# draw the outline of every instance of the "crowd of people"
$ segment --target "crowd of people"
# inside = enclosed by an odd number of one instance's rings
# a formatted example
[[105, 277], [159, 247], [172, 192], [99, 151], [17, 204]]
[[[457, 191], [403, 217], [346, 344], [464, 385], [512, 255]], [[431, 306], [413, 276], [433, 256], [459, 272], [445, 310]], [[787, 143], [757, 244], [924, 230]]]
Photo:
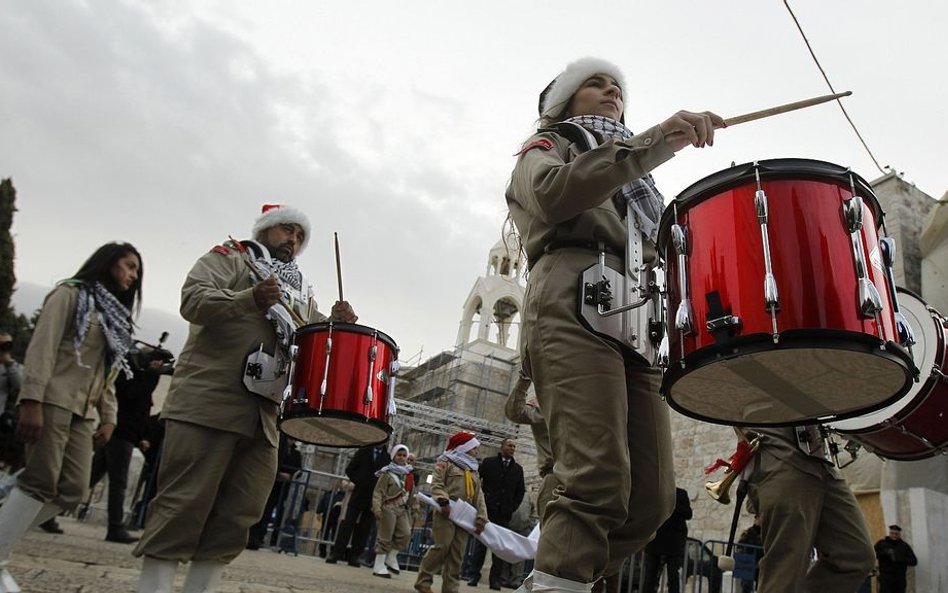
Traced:
[[[625, 127], [625, 105], [633, 88], [614, 64], [587, 57], [570, 64], [540, 93], [538, 128], [519, 150], [505, 197], [529, 264], [521, 334], [522, 373], [508, 401], [507, 417], [531, 426], [536, 441], [541, 485], [536, 506], [542, 523], [533, 571], [522, 583], [501, 558], [493, 556], [487, 584], [493, 591], [512, 584], [522, 591], [574, 593], [617, 590], [624, 561], [644, 549], [646, 590], [655, 590], [660, 566], [666, 566], [670, 591], [676, 590], [686, 520], [691, 516], [687, 493], [676, 488], [668, 407], [657, 395], [660, 372], [620, 342], [578, 318], [578, 278], [596, 261], [621, 271], [629, 232], [640, 234], [644, 269], [658, 265], [656, 234], [664, 203], [650, 172], [688, 147], [710, 148], [725, 120], [713, 113], [682, 110], [637, 134]], [[328, 317], [317, 309], [313, 292], [296, 263], [312, 232], [305, 213], [289, 206], [267, 205], [254, 223], [250, 240], [221, 242], [196, 261], [182, 286], [180, 313], [191, 324], [161, 413], [164, 440], [144, 529], [132, 553], [142, 558], [139, 593], [170, 593], [179, 564], [187, 564], [184, 593], [214, 591], [225, 567], [245, 549], [265, 545], [266, 527], [281, 503], [282, 486], [301, 463], [292, 442], [278, 433], [278, 418], [293, 334], [301, 324], [326, 321], [354, 323], [359, 319], [347, 301], [334, 302]], [[110, 475], [108, 541], [134, 543], [124, 520], [125, 477], [133, 448], [150, 449], [144, 431], [160, 361], [132, 364], [134, 317], [142, 295], [143, 259], [131, 243], [108, 243], [47, 295], [21, 368], [7, 354], [10, 335], [0, 333], [0, 425], [10, 427], [24, 446], [23, 465], [0, 511], [0, 591], [20, 590], [7, 566], [13, 545], [34, 525], [76, 508], [104, 473]], [[916, 561], [895, 525], [873, 551], [865, 521], [852, 494], [810, 428], [753, 429], [762, 439], [748, 493], [759, 516], [760, 558], [759, 590], [765, 593], [811, 590], [856, 591], [879, 560], [885, 591], [904, 590], [904, 568]], [[431, 593], [436, 573], [442, 576], [441, 592], [458, 593], [469, 532], [451, 519], [453, 506], [468, 503], [477, 515], [471, 530], [478, 535], [488, 523], [507, 528], [526, 496], [523, 468], [514, 460], [515, 441], [504, 440], [497, 455], [481, 460], [478, 436], [462, 430], [450, 437], [436, 463], [429, 490], [436, 507], [432, 520], [433, 543], [423, 557], [414, 586], [419, 593]], [[414, 520], [418, 479], [405, 444], [360, 448], [345, 469], [352, 491], [344, 484], [317, 503], [334, 541], [324, 551], [327, 563], [358, 565], [374, 532], [373, 574], [384, 579], [401, 573], [397, 552], [407, 545]], [[477, 543], [466, 567], [467, 585], [478, 586], [488, 549]]]

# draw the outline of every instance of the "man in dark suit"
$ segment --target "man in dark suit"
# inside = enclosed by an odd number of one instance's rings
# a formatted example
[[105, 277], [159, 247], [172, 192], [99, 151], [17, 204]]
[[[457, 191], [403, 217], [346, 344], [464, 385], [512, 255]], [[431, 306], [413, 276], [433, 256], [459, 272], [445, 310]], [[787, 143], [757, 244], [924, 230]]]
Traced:
[[654, 593], [657, 588], [661, 567], [664, 562], [666, 568], [667, 580], [667, 589], [669, 593], [678, 593], [680, 589], [680, 580], [679, 571], [682, 566], [687, 536], [687, 521], [691, 519], [693, 515], [687, 491], [681, 488], [676, 488], [676, 501], [675, 508], [671, 516], [659, 527], [653, 540], [646, 545], [644, 559], [644, 575], [643, 592], [648, 593]]
[[384, 443], [375, 446], [363, 447], [356, 452], [345, 469], [346, 474], [355, 487], [351, 493], [345, 517], [338, 528], [332, 550], [326, 559], [327, 563], [334, 564], [346, 554], [347, 544], [350, 550], [347, 557], [348, 565], [360, 567], [359, 557], [365, 548], [367, 539], [375, 523], [375, 518], [371, 508], [373, 491], [378, 478], [375, 474], [378, 470], [390, 463], [391, 459]]
[[[525, 493], [525, 488], [523, 468], [513, 458], [517, 446], [513, 439], [507, 438], [502, 443], [500, 452], [494, 457], [485, 459], [480, 465], [479, 471], [489, 519], [493, 523], [507, 528], [514, 513], [519, 506]], [[471, 570], [473, 576], [467, 584], [474, 587], [478, 584], [486, 553], [486, 547], [478, 541], [474, 549]], [[506, 563], [495, 555], [492, 555], [492, 563], [489, 576], [489, 585], [492, 590], [501, 590], [503, 569]]]

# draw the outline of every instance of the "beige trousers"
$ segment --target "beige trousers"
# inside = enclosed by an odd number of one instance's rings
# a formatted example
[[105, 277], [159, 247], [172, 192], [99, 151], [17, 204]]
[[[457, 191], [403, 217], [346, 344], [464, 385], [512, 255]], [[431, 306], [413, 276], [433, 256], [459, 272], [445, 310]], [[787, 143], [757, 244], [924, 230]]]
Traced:
[[45, 503], [51, 503], [64, 510], [73, 510], [85, 497], [88, 487], [93, 449], [93, 437], [96, 421], [78, 416], [65, 408], [43, 403], [42, 407], [44, 424], [40, 440], [25, 447], [26, 466], [18, 481], [19, 488], [32, 497]]
[[580, 321], [578, 311], [580, 273], [597, 261], [595, 252], [563, 249], [544, 255], [531, 272], [524, 307], [524, 347], [532, 365], [532, 374], [541, 410], [547, 419], [554, 459], [555, 489], [544, 510], [535, 569], [557, 577], [588, 584], [618, 571], [625, 559], [643, 547], [674, 508], [674, 478], [668, 409], [658, 396], [659, 372], [633, 360], [614, 342], [590, 332]]
[[144, 533], [134, 553], [164, 560], [229, 562], [243, 551], [248, 539], [249, 528], [260, 519], [276, 474], [278, 450], [269, 443], [260, 426], [252, 439], [240, 434], [173, 420], [167, 420], [165, 440], [159, 467], [157, 494], [149, 506]]
[[[875, 556], [865, 520], [853, 494], [843, 479], [837, 479], [826, 472], [820, 477], [804, 472], [763, 452], [758, 457], [758, 464], [749, 493], [760, 515], [764, 555], [760, 562], [759, 593], [844, 592], [856, 591], [873, 569]], [[819, 559], [811, 565], [814, 547]]]
[[447, 518], [437, 513], [433, 517], [433, 530], [434, 544], [426, 553], [419, 567], [418, 574], [415, 584], [416, 590], [421, 586], [431, 587], [433, 581], [433, 577], [440, 569], [443, 583], [440, 593], [459, 593], [459, 577], [462, 560], [462, 554], [469, 537], [468, 533]]
[[379, 523], [376, 545], [376, 554], [385, 554], [392, 550], [401, 550], [407, 546], [411, 535], [410, 514], [404, 506], [383, 507], [381, 519]]

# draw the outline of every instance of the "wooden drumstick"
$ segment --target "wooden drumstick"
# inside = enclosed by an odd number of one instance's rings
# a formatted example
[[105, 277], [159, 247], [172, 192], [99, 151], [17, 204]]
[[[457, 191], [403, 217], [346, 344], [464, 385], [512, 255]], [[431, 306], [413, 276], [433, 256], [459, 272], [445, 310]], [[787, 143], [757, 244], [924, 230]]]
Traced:
[[343, 301], [343, 286], [341, 270], [340, 251], [339, 246], [338, 235], [335, 231], [334, 233], [335, 255], [338, 287], [339, 301]]
[[852, 94], [851, 90], [841, 93], [821, 96], [782, 105], [725, 119], [725, 126], [727, 127], [772, 116], [838, 99]]
[[[293, 320], [300, 326], [306, 325], [307, 323], [292, 307], [281, 298], [279, 303], [290, 315]], [[261, 275], [261, 273], [251, 262], [242, 257], [240, 258], [255, 277], [260, 281], [267, 279]], [[247, 250], [240, 242], [229, 236], [231, 241], [242, 254]]]

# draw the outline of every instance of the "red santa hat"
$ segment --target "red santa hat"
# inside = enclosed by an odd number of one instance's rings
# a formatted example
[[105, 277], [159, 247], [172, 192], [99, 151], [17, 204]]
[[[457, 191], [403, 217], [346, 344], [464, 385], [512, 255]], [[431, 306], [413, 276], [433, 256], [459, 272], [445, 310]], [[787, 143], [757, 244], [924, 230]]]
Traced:
[[280, 224], [295, 224], [300, 226], [303, 231], [303, 241], [297, 253], [302, 253], [308, 243], [311, 229], [308, 217], [300, 210], [281, 204], [264, 204], [261, 209], [261, 214], [256, 220], [252, 229], [252, 237], [256, 238], [260, 232]]
[[449, 439], [446, 449], [449, 450], [453, 450], [459, 453], [466, 453], [479, 446], [480, 442], [475, 437], [474, 433], [463, 431], [455, 434]]

